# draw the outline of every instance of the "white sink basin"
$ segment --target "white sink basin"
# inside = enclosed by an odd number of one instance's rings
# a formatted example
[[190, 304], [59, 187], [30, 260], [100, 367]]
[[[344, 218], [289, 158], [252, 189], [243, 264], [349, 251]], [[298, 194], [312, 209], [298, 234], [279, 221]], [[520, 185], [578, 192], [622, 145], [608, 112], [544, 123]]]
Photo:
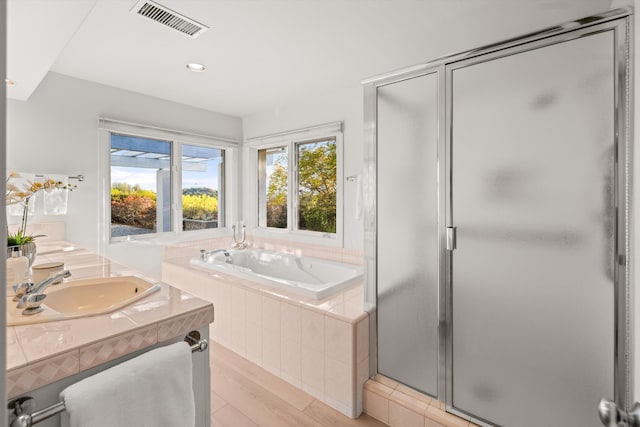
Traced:
[[7, 304], [7, 326], [12, 326], [99, 315], [112, 312], [141, 299], [160, 289], [160, 285], [135, 276], [123, 276], [107, 278], [78, 280], [47, 288], [44, 292], [47, 296], [42, 303], [44, 310], [40, 313], [32, 315], [22, 315], [23, 309], [16, 309], [16, 303], [9, 298]]

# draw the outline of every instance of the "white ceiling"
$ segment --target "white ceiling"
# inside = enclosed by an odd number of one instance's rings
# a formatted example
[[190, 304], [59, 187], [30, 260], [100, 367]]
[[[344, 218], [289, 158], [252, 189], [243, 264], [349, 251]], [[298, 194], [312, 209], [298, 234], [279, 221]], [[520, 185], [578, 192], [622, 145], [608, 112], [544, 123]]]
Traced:
[[[7, 76], [18, 83], [7, 90], [10, 98], [26, 101], [49, 70], [67, 75], [235, 116], [244, 117], [300, 98], [358, 82], [364, 78], [543, 28], [558, 23], [611, 9], [610, 0], [157, 0], [161, 4], [211, 27], [196, 40], [129, 11], [138, 0], [8, 0], [8, 41]], [[205, 73], [190, 73], [184, 66], [189, 62], [199, 62], [208, 66]]]

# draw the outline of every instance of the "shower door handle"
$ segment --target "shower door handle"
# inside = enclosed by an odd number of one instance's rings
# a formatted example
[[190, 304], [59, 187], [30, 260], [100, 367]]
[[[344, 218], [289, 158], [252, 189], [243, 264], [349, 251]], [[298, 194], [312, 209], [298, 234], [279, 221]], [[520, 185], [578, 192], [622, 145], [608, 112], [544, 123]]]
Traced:
[[447, 227], [446, 230], [446, 250], [451, 251], [455, 250], [456, 248], [456, 227]]
[[605, 426], [610, 427], [640, 427], [640, 403], [636, 402], [632, 407], [630, 412], [623, 411], [619, 409], [616, 403], [607, 399], [602, 398], [598, 406], [598, 411], [600, 419]]

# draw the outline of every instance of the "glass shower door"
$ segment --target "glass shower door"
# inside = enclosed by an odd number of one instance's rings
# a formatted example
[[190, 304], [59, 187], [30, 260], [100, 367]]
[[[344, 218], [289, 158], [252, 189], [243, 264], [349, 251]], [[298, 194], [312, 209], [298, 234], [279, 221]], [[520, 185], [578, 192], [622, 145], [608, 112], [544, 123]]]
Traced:
[[377, 91], [377, 201], [377, 302], [378, 372], [435, 397], [438, 391], [438, 221], [437, 189], [438, 83], [437, 72], [380, 87]]
[[614, 31], [590, 32], [578, 38], [539, 43], [528, 50], [514, 50], [507, 56], [502, 52], [450, 66], [451, 101], [451, 214], [457, 231], [456, 248], [452, 253], [451, 288], [452, 353], [450, 357], [451, 390], [448, 403], [454, 410], [494, 425], [526, 427], [553, 426], [600, 426], [595, 405], [602, 396], [613, 396], [614, 362], [614, 311], [616, 211], [616, 162], [614, 101]]

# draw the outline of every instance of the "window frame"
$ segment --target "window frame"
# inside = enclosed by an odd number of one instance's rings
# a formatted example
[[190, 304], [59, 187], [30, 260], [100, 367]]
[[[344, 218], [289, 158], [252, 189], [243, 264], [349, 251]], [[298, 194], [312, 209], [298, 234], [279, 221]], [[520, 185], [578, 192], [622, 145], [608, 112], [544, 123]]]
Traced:
[[[303, 242], [342, 247], [344, 238], [343, 227], [344, 222], [343, 199], [344, 188], [343, 135], [341, 122], [305, 129], [272, 136], [253, 138], [245, 141], [243, 148], [244, 165], [246, 169], [244, 187], [245, 188], [243, 201], [245, 217], [252, 233], [266, 237], [281, 238]], [[335, 139], [336, 147], [336, 233], [330, 233], [297, 229], [298, 223], [299, 196], [298, 191], [298, 160], [297, 145], [324, 139], [328, 140]], [[259, 225], [259, 167], [258, 150], [286, 146], [288, 154], [288, 170], [287, 227], [283, 229]]]
[[[238, 143], [224, 138], [216, 138], [208, 136], [159, 128], [100, 118], [98, 127], [101, 158], [99, 170], [100, 182], [101, 215], [100, 222], [100, 240], [103, 247], [122, 242], [155, 240], [177, 237], [181, 240], [196, 240], [228, 233], [229, 226], [227, 222], [235, 215], [234, 187], [238, 186], [233, 173], [237, 159]], [[111, 161], [110, 150], [112, 133], [142, 138], [157, 139], [170, 142], [172, 159], [170, 168], [171, 176], [171, 231], [116, 237], [111, 237], [110, 225], [111, 221], [110, 201], [111, 175]], [[222, 184], [224, 202], [219, 203], [218, 217], [224, 221], [223, 226], [211, 229], [183, 231], [182, 226], [182, 145], [187, 145], [218, 149], [224, 151], [224, 158]]]

